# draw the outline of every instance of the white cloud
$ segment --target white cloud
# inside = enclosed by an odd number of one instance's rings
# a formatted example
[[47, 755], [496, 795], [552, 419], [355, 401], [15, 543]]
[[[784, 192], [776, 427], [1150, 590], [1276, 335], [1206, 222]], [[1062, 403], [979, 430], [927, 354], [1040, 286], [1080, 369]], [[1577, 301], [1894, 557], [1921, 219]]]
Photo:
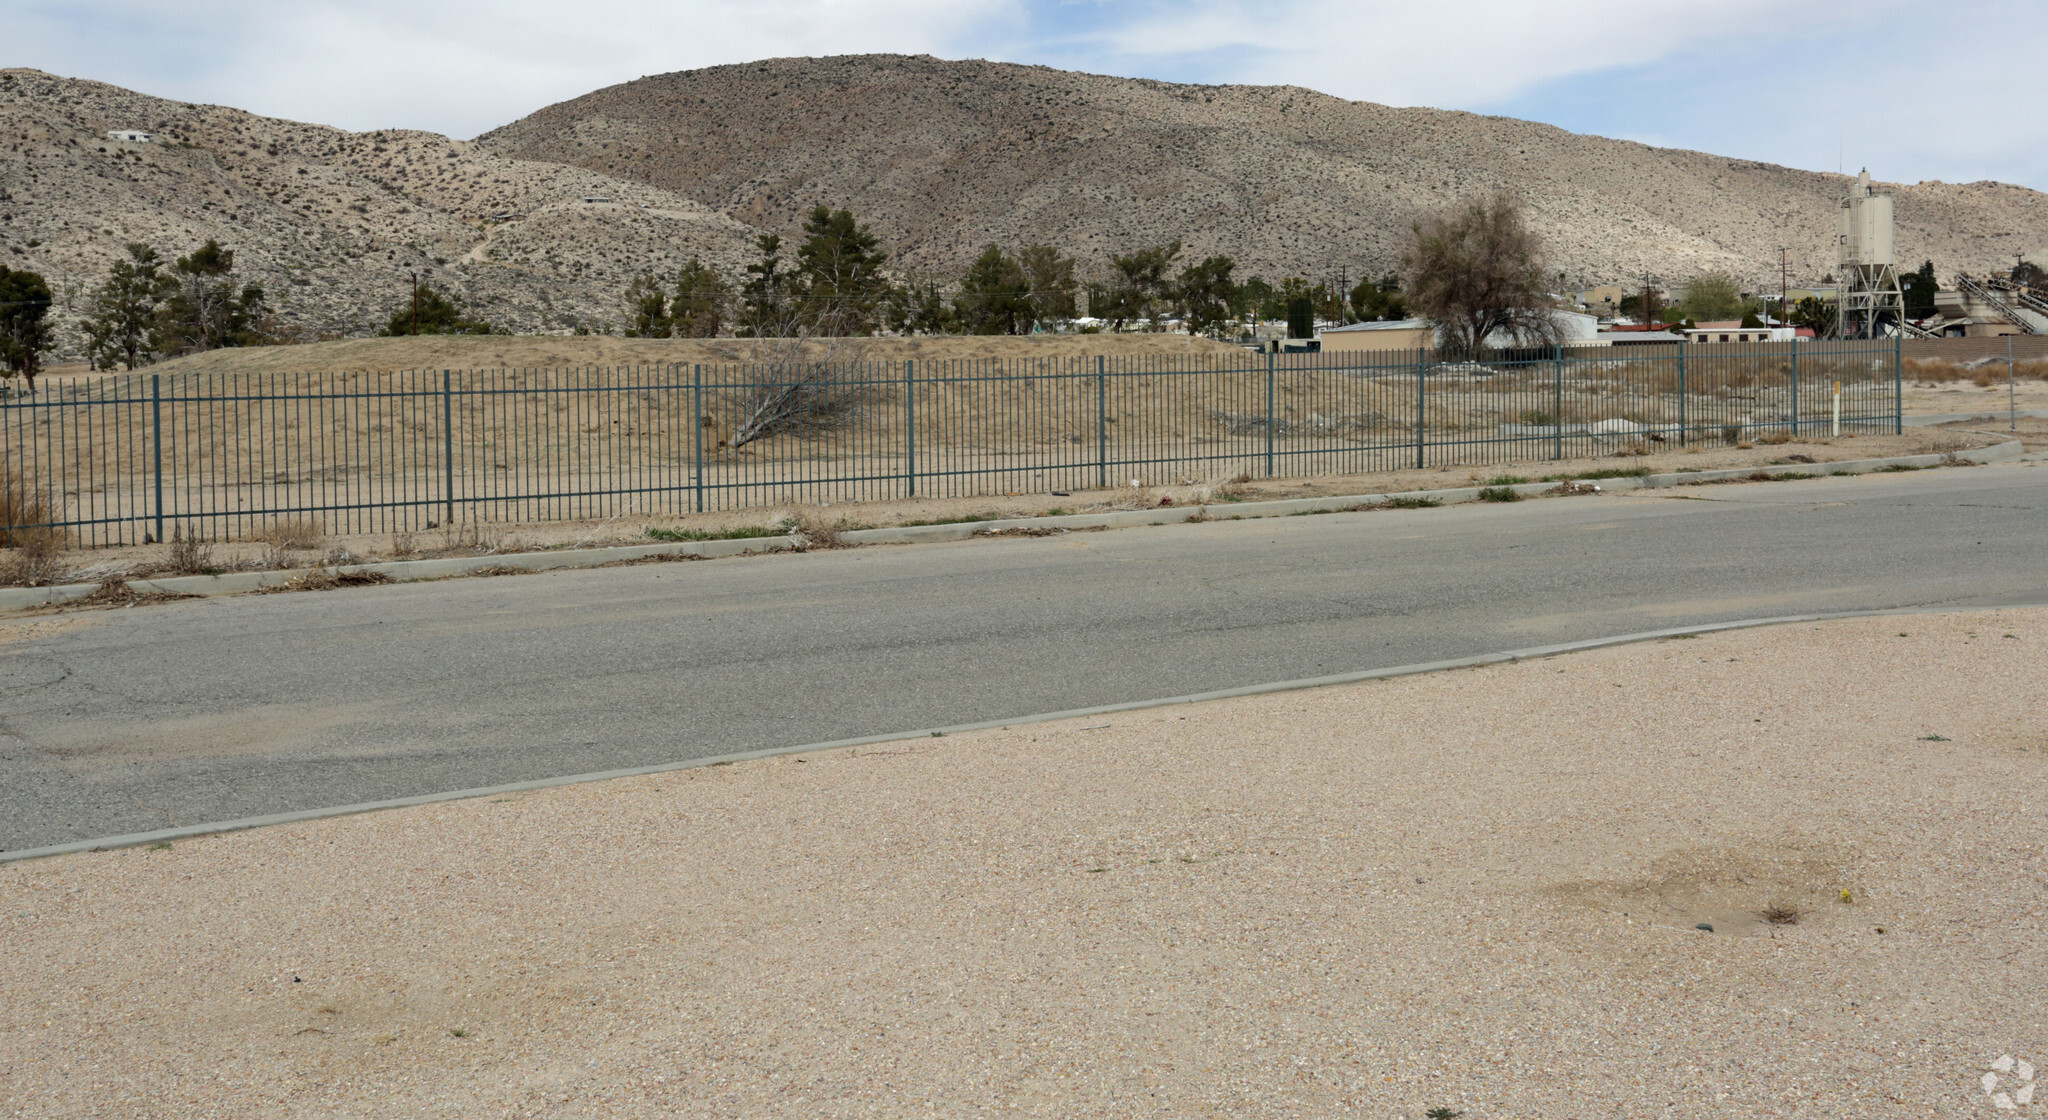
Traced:
[[215, 0], [170, 6], [126, 0], [89, 0], [25, 12], [0, 52], [0, 64], [32, 66], [72, 76], [92, 77], [162, 96], [235, 105], [251, 111], [354, 128], [415, 127], [467, 136], [508, 122], [547, 104], [642, 75], [778, 56], [887, 52], [942, 53], [972, 31], [1002, 26], [1014, 18], [1013, 0], [627, 0], [574, 0], [564, 3], [487, 3], [482, 0], [296, 0]]
[[469, 137], [551, 103], [647, 74], [778, 56], [884, 52], [986, 57], [1173, 80], [1298, 84], [1347, 98], [1521, 115], [1607, 135], [1656, 136], [1680, 146], [1829, 170], [1845, 137], [1850, 159], [1888, 178], [2007, 179], [2048, 186], [2048, 118], [1996, 108], [2001, 85], [2023, 86], [2048, 43], [2035, 0], [1962, 0], [1943, 10], [1936, 31], [1909, 0], [1578, 0], [1570, 5], [1534, 0], [600, 0], [435, 0], [186, 0], [0, 0], [0, 62], [109, 81], [150, 93], [354, 128], [415, 127]]
[[[1737, 53], [1744, 38], [1797, 34], [1828, 25], [1851, 6], [1844, 0], [1826, 0], [1788, 7], [1779, 0], [1728, 0], [1706, 5], [1693, 0], [1591, 0], [1568, 6], [1516, 0], [1286, 0], [1258, 3], [1241, 0], [1201, 0], [1160, 9], [1089, 36], [1099, 51], [1134, 61], [1205, 55], [1221, 80], [1301, 85], [1348, 98], [1400, 105], [1466, 106], [1507, 98], [1548, 79], [1652, 61], [1666, 54], [1706, 42], [1732, 44]], [[1869, 0], [1858, 11], [1905, 7], [1903, 0]]]

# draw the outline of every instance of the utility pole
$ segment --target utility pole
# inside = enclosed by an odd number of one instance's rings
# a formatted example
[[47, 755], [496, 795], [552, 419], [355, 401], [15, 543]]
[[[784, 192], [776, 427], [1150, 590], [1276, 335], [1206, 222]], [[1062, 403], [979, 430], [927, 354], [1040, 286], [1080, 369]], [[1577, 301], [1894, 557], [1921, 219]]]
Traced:
[[419, 290], [418, 275], [416, 271], [410, 273], [412, 284], [412, 310], [411, 335], [418, 336], [419, 302]]

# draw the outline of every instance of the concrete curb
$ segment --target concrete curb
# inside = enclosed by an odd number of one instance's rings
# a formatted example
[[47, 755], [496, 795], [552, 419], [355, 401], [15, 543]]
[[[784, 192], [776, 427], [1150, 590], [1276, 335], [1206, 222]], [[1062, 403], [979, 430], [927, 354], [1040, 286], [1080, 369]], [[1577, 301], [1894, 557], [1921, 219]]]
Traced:
[[[205, 596], [242, 593], [288, 584], [317, 571], [332, 574], [377, 573], [396, 581], [443, 579], [496, 570], [543, 571], [667, 557], [714, 558], [794, 549], [798, 543], [788, 536], [607, 547], [492, 556], [385, 562], [347, 566], [129, 580], [128, 585], [137, 592]], [[850, 544], [938, 543], [1020, 531], [1106, 529], [1183, 523], [1192, 520], [1234, 520], [1348, 511], [1397, 499], [1425, 499], [1453, 505], [1477, 500], [1481, 487], [1453, 488], [992, 520], [938, 525], [877, 528], [842, 532], [839, 539]], [[1595, 480], [1603, 490], [1616, 491], [1736, 480], [1760, 473], [1832, 475], [1869, 473], [1891, 467], [1933, 467], [1949, 461], [1942, 453], [1815, 464], [1788, 464]], [[0, 589], [0, 614], [68, 602], [92, 594], [100, 585], [84, 583], [48, 587]], [[2018, 461], [2024, 453], [2020, 441], [2010, 440], [1992, 446], [1954, 453], [1957, 460], [1983, 464]], [[1540, 495], [1559, 483], [1532, 482], [1508, 487], [1525, 497]]]
[[539, 779], [372, 802], [320, 808], [81, 840], [0, 854], [0, 863], [136, 846], [347, 815], [679, 771], [699, 767], [1062, 720], [1109, 715], [1162, 707], [1346, 684], [1492, 665], [1675, 637], [1792, 624], [1874, 617], [2012, 609], [2038, 609], [2048, 603], [2009, 603], [1996, 606], [1909, 607], [1768, 617], [1670, 628], [1424, 663], [1229, 688], [1183, 695], [783, 747], [773, 747], [660, 764]]
[[2019, 410], [2012, 412], [2005, 409], [1964, 413], [1910, 415], [1903, 417], [1903, 425], [1909, 427], [1921, 427], [1973, 421], [1994, 423], [2014, 416], [2033, 418], [2048, 417], [2048, 409]]

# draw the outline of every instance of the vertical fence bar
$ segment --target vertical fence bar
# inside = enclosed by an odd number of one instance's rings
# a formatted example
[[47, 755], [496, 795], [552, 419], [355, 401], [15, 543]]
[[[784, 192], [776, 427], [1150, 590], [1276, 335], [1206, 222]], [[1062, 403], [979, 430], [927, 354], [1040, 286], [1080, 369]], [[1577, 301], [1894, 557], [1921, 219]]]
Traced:
[[163, 450], [160, 384], [160, 375], [151, 374], [151, 393], [154, 465], [153, 470], [154, 492], [154, 516], [155, 538], [160, 544], [165, 541]]
[[1269, 478], [1276, 476], [1275, 451], [1275, 429], [1277, 424], [1276, 403], [1276, 378], [1274, 356], [1269, 350], [1265, 355], [1266, 361], [1265, 475]]
[[1903, 328], [1894, 333], [1894, 431], [1893, 435], [1903, 435], [1903, 404], [1902, 400], [1903, 384]]
[[915, 360], [906, 360], [904, 367], [905, 401], [905, 473], [907, 496], [915, 497], [917, 493], [916, 448], [916, 415]]
[[1563, 443], [1564, 419], [1564, 359], [1562, 345], [1555, 347], [1555, 371], [1553, 405], [1553, 460], [1561, 460], [1564, 454]]
[[1415, 467], [1419, 470], [1425, 466], [1426, 448], [1425, 416], [1426, 410], [1426, 373], [1428, 358], [1427, 351], [1420, 351], [1416, 365], [1416, 392], [1417, 414], [1415, 425]]
[[1801, 433], [1800, 355], [1799, 347], [1796, 339], [1792, 342], [1790, 376], [1792, 401], [1791, 414], [1791, 434], [1796, 437]]
[[1679, 445], [1683, 447], [1688, 444], [1688, 401], [1689, 395], [1687, 375], [1686, 344], [1681, 340], [1677, 345], [1678, 382]]
[[1107, 437], [1107, 384], [1104, 355], [1096, 355], [1096, 371], [1098, 414], [1098, 489], [1107, 489], [1108, 444]]
[[693, 366], [693, 401], [691, 423], [693, 434], [693, 455], [695, 484], [694, 511], [701, 514], [705, 509], [704, 444], [703, 381], [703, 365], [699, 363]]
[[452, 426], [452, 378], [450, 370], [444, 369], [442, 380], [442, 408], [443, 430], [445, 525], [452, 527], [455, 522], [455, 495]]

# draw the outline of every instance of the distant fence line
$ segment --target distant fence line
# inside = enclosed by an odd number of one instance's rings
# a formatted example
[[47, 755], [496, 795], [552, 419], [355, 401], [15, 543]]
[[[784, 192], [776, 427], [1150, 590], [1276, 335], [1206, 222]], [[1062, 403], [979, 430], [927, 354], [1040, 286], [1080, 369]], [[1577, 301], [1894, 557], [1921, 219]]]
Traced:
[[[471, 522], [581, 520], [868, 500], [1081, 491], [1237, 476], [1293, 476], [1512, 463], [1731, 441], [1772, 432], [1826, 434], [1838, 413], [1845, 432], [1900, 431], [1901, 349], [1893, 341], [1767, 346], [1569, 349], [1485, 364], [1441, 362], [1427, 352], [812, 364], [742, 363], [611, 368], [256, 375], [124, 374], [48, 382], [37, 395], [0, 398], [1, 465], [15, 484], [45, 491], [61, 527], [83, 545], [256, 535], [274, 518], [315, 518], [335, 534], [410, 531]], [[799, 404], [791, 417], [746, 440], [773, 399]]]

